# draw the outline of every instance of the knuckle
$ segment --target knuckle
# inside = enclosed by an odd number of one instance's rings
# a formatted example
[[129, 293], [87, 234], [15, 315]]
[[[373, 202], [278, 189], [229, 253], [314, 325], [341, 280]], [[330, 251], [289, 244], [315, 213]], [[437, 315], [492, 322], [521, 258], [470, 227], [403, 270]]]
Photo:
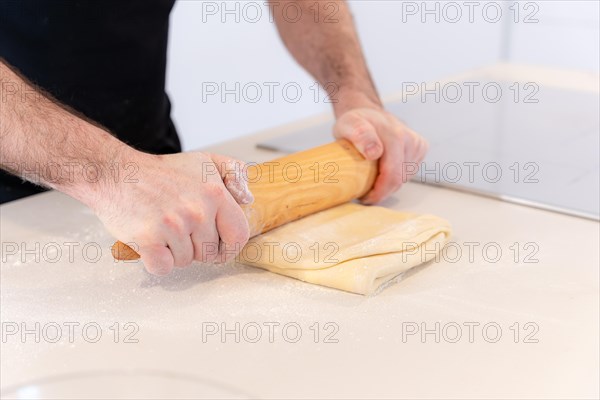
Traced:
[[163, 227], [176, 234], [182, 234], [184, 230], [183, 228], [183, 224], [181, 223], [181, 219], [176, 216], [175, 214], [169, 213], [163, 216], [161, 220]]
[[222, 183], [221, 183], [210, 182], [205, 185], [205, 190], [207, 195], [212, 198], [216, 200], [221, 200], [223, 199], [225, 195], [225, 191], [224, 187]]
[[353, 139], [360, 141], [364, 141], [368, 140], [373, 136], [374, 132], [373, 127], [368, 123], [364, 121], [360, 121], [355, 123], [353, 127], [352, 132], [350, 135]]
[[169, 228], [177, 225], [177, 222], [175, 217], [171, 214], [164, 214], [161, 219], [161, 220], [162, 225]]
[[397, 124], [393, 126], [392, 131], [395, 136], [403, 138], [409, 138], [414, 137], [409, 133], [407, 133], [407, 129], [403, 126]]
[[191, 207], [187, 209], [187, 219], [193, 224], [200, 224], [204, 222], [205, 220], [205, 216], [203, 212], [198, 210], [198, 209]]

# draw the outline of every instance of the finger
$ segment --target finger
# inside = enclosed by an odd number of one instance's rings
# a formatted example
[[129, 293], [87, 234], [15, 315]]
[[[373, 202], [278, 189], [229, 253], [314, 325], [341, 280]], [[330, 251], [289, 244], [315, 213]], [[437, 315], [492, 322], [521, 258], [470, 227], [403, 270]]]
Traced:
[[168, 240], [168, 246], [170, 249], [174, 259], [174, 266], [179, 268], [188, 267], [192, 262], [194, 258], [194, 247], [192, 241], [191, 235], [184, 235], [179, 237], [173, 237]]
[[149, 245], [145, 246], [140, 246], [139, 252], [142, 261], [147, 271], [154, 275], [166, 275], [170, 273], [174, 266], [174, 259], [171, 250], [165, 245]]
[[408, 133], [406, 136], [406, 143], [405, 150], [407, 151], [406, 158], [408, 160], [416, 162], [420, 162], [422, 160], [428, 149], [428, 142], [422, 137], [412, 130], [408, 129]]
[[183, 219], [178, 216], [169, 215], [165, 215], [162, 220], [162, 224], [161, 228], [169, 248], [173, 256], [175, 266], [180, 267], [184, 267], [190, 265], [193, 260], [194, 251], [190, 235], [191, 231], [190, 222], [189, 218]]
[[420, 163], [423, 161], [429, 150], [429, 144], [427, 140], [423, 138], [420, 140], [419, 154], [417, 162]]
[[236, 160], [217, 154], [210, 154], [211, 158], [215, 164], [224, 183], [227, 189], [238, 204], [250, 204], [255, 200], [248, 186], [247, 179], [247, 172], [246, 165], [242, 161]]
[[197, 229], [195, 229], [191, 236], [194, 248], [194, 259], [203, 263], [213, 263], [219, 254], [219, 238], [216, 226], [213, 222], [210, 226], [206, 225]]
[[243, 246], [239, 243], [228, 243], [221, 241], [219, 248], [219, 254], [217, 257], [216, 263], [220, 264], [225, 263], [235, 258], [240, 251]]
[[[414, 150], [412, 155], [410, 156], [414, 163], [418, 166], [420, 167], [421, 164], [426, 154], [426, 145], [424, 142], [420, 142], [422, 143], [419, 143], [417, 148]], [[417, 171], [414, 171], [411, 175], [415, 175]]]
[[392, 137], [384, 138], [386, 149], [379, 162], [379, 173], [372, 189], [360, 200], [366, 204], [374, 204], [383, 200], [391, 194], [398, 190], [406, 180], [406, 174], [404, 170], [404, 153], [403, 144]]
[[218, 232], [221, 242], [217, 262], [225, 262], [233, 259], [247, 242], [249, 238], [249, 228], [247, 220], [241, 208], [232, 199], [229, 201], [225, 201], [223, 205], [217, 212], [216, 223]]
[[412, 149], [410, 153], [405, 156], [405, 160], [413, 160], [409, 162], [405, 162], [405, 164], [409, 164], [404, 170], [407, 174], [405, 178], [407, 180], [411, 179], [418, 174], [420, 168], [427, 152], [428, 145], [426, 140], [420, 137], [416, 142]]
[[360, 116], [348, 115], [339, 119], [334, 126], [334, 137], [339, 138], [348, 139], [367, 160], [374, 160], [380, 158], [384, 151], [384, 147], [378, 135], [375, 127], [368, 121]]
[[403, 166], [403, 171], [405, 174], [405, 182], [409, 179], [416, 174], [420, 166], [420, 162], [422, 158], [421, 154], [422, 152], [421, 145], [419, 142], [415, 142], [413, 145], [405, 147], [405, 150]]

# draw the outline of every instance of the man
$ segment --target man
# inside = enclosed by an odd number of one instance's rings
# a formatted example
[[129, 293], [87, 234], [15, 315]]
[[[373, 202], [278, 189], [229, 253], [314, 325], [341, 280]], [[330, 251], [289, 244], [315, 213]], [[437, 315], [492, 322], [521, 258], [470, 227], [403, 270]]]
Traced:
[[[91, 0], [67, 1], [3, 0], [0, 4], [0, 84], [2, 99], [0, 115], [0, 166], [13, 174], [65, 193], [81, 201], [93, 210], [113, 236], [125, 242], [134, 242], [148, 271], [155, 274], [167, 274], [174, 267], [186, 267], [194, 260], [206, 262], [225, 262], [248, 241], [248, 225], [239, 204], [251, 201], [251, 195], [228, 189], [219, 175], [206, 175], [203, 165], [212, 164], [221, 169], [229, 160], [222, 156], [193, 152], [183, 153], [170, 114], [170, 104], [164, 89], [169, 14], [174, 1], [106, 1]], [[331, 1], [319, 2], [320, 12], [315, 15], [315, 2], [296, 1], [302, 17], [297, 21], [290, 21], [279, 11], [295, 0], [271, 2], [273, 16], [282, 39], [296, 60], [323, 85], [333, 82], [337, 88], [334, 110], [336, 118], [334, 137], [349, 139], [367, 159], [379, 160], [379, 175], [373, 188], [361, 201], [369, 204], [379, 202], [398, 189], [407, 177], [402, 175], [402, 162], [421, 162], [427, 148], [426, 141], [384, 110], [368, 71], [347, 4], [340, 0], [334, 23], [314, 15], [327, 16], [331, 14]], [[1, 178], [1, 201], [7, 201], [43, 190], [5, 173]], [[133, 168], [135, 180], [130, 181], [114, 174], [124, 166]], [[206, 248], [219, 248], [218, 254], [208, 253]], [[59, 172], [46, 173], [50, 165]], [[229, 182], [244, 188], [245, 182]]]

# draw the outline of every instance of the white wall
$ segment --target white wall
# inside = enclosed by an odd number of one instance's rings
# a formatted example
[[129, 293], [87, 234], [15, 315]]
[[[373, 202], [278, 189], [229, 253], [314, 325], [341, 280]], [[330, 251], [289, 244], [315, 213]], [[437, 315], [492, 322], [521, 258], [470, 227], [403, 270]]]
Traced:
[[[292, 59], [279, 39], [266, 7], [262, 1], [178, 1], [172, 14], [167, 85], [174, 106], [173, 115], [186, 150], [237, 137], [329, 110], [324, 94], [314, 100], [314, 81]], [[503, 56], [518, 62], [539, 63], [598, 70], [598, 14], [596, 1], [583, 2], [572, 9], [569, 2], [539, 2], [538, 24], [513, 23], [508, 17], [514, 17], [507, 8], [515, 2], [480, 2], [469, 17], [469, 9], [461, 2], [455, 2], [457, 8], [447, 2], [427, 2], [425, 7], [434, 13], [424, 13], [423, 2], [351, 0], [350, 4], [370, 67], [380, 93], [384, 95], [400, 90], [403, 81], [422, 82], [498, 61]], [[238, 103], [232, 94], [222, 100], [220, 95], [206, 96], [203, 100], [203, 88], [212, 83], [234, 89], [236, 83], [249, 89], [245, 98], [242, 92]], [[285, 97], [281, 87], [290, 83], [301, 88], [302, 94], [296, 104]], [[278, 83], [271, 103], [265, 82]], [[497, 4], [505, 8], [499, 22], [493, 19]], [[249, 101], [257, 95], [252, 86], [262, 88], [262, 97], [256, 102]], [[290, 88], [288, 95], [292, 98], [296, 93]], [[224, 14], [225, 7], [236, 12]], [[462, 13], [457, 21], [456, 9]], [[524, 1], [518, 8], [524, 11]]]
[[593, 0], [571, 1], [551, 1], [531, 2], [537, 5], [537, 10], [531, 6], [524, 10], [524, 5], [528, 2], [521, 2], [523, 11], [521, 16], [534, 12], [537, 22], [513, 24], [510, 43], [509, 59], [522, 63], [551, 65], [563, 68], [570, 68], [598, 72], [600, 60], [600, 2]]

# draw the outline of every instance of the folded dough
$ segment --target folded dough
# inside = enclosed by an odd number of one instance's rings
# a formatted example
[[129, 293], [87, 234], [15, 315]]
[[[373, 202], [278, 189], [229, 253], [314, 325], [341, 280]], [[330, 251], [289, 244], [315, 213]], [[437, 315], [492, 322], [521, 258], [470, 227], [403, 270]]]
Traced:
[[240, 262], [308, 282], [364, 295], [371, 294], [386, 286], [409, 269], [432, 259], [439, 253], [449, 238], [451, 230], [449, 223], [443, 219], [430, 215], [422, 215], [400, 212], [380, 207], [347, 203], [292, 222], [251, 239], [240, 254]]

